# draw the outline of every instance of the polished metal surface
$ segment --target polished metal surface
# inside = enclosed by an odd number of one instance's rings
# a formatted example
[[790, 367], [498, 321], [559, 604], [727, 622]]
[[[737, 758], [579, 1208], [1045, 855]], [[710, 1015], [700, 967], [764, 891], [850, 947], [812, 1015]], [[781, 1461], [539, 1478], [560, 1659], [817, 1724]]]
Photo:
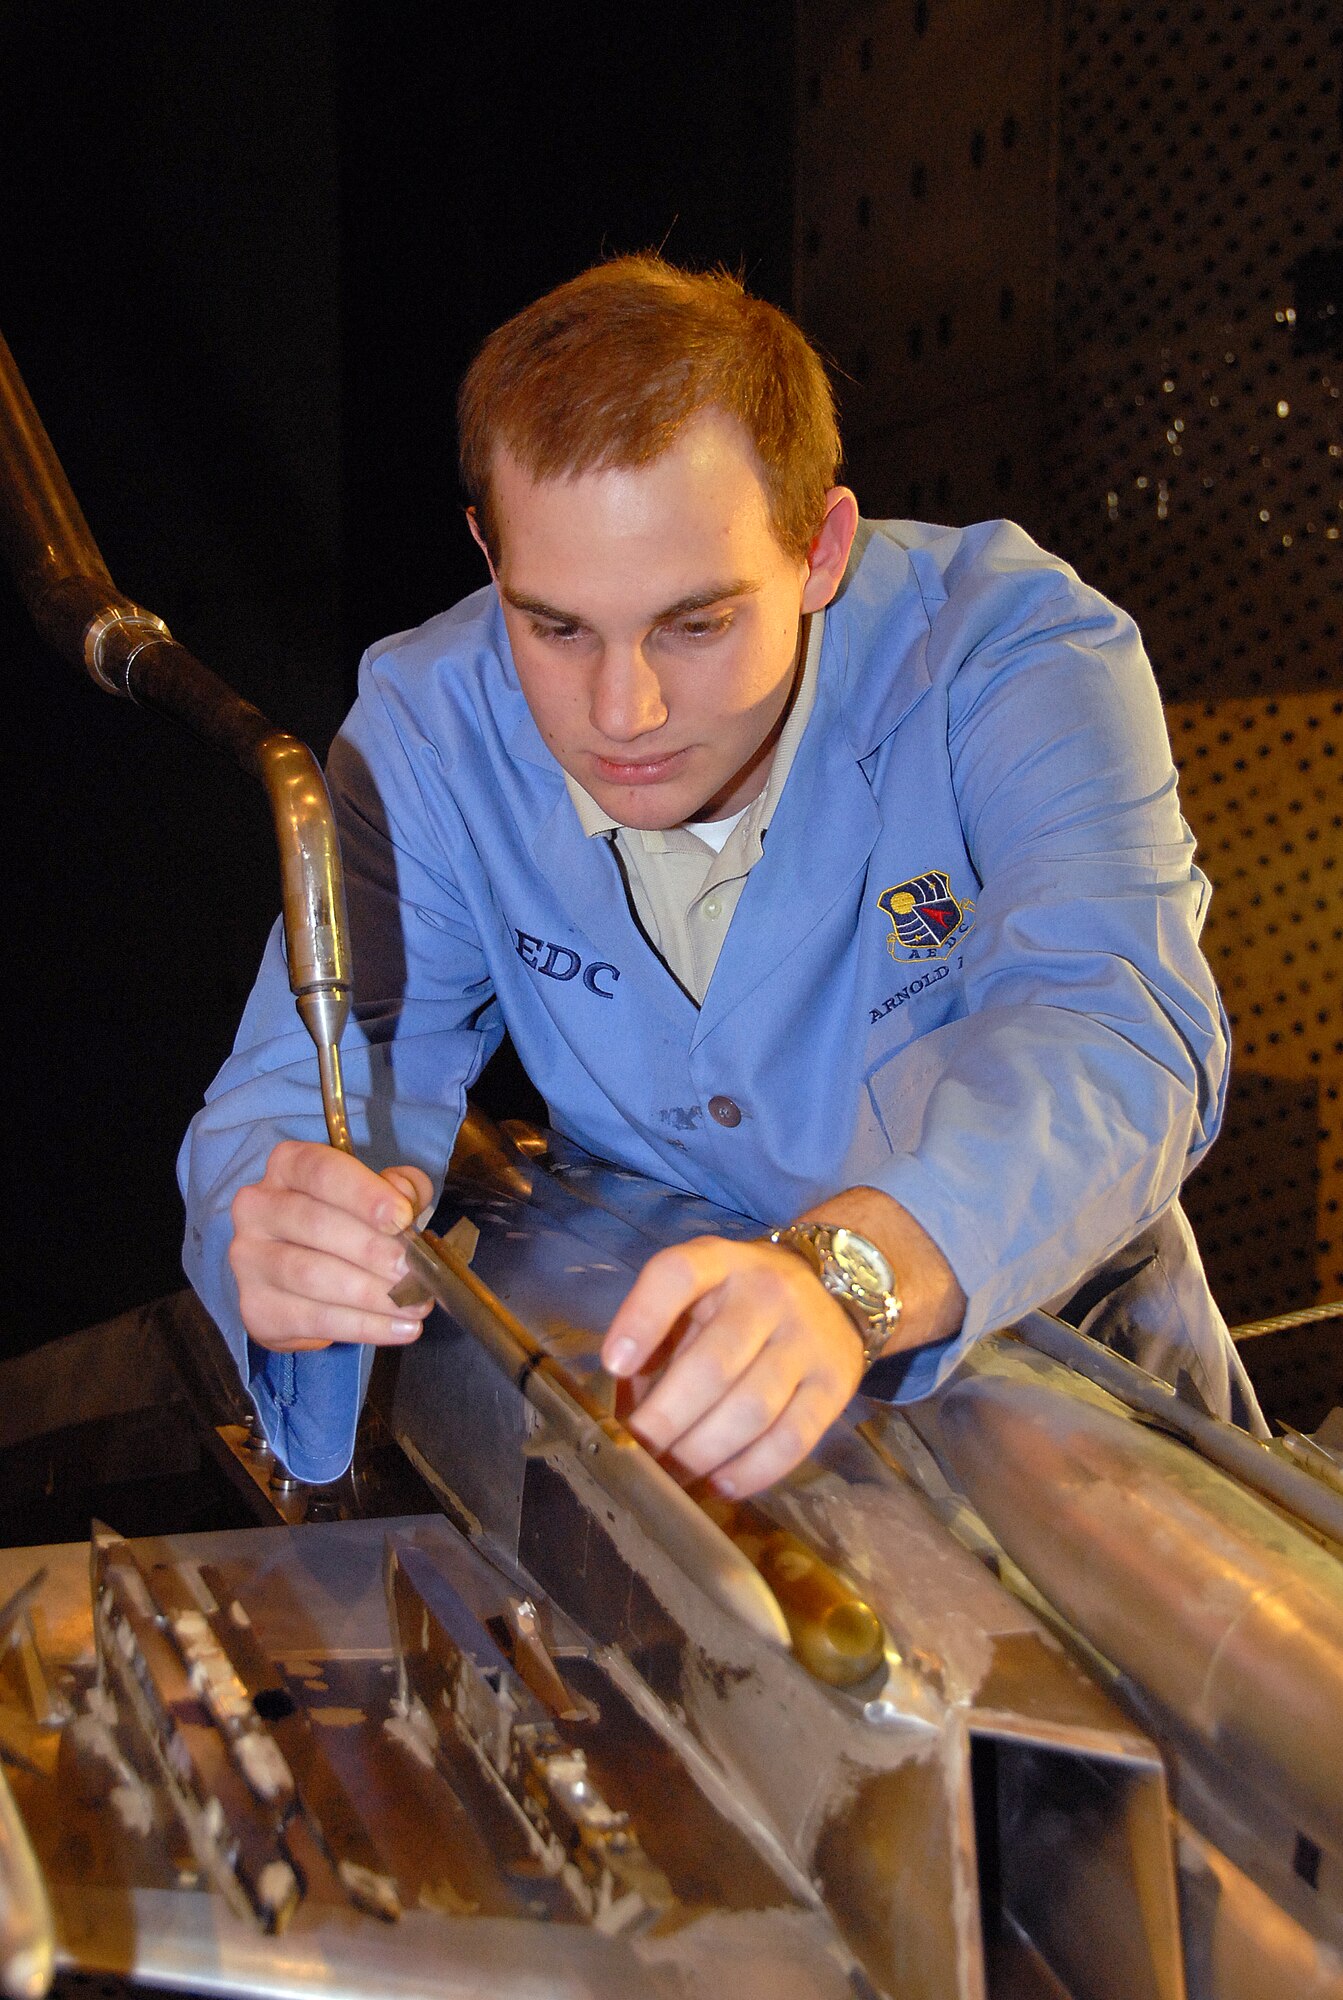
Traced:
[[[1065, 1657], [1050, 1634], [952, 1539], [897, 1468], [845, 1425], [836, 1427], [810, 1465], [752, 1509], [756, 1538], [821, 1564], [885, 1635], [878, 1667], [850, 1690], [826, 1686], [703, 1594], [634, 1516], [593, 1480], [583, 1456], [556, 1440], [517, 1390], [500, 1395], [484, 1427], [460, 1415], [477, 1407], [481, 1352], [444, 1311], [414, 1347], [397, 1352], [389, 1422], [496, 1561], [518, 1564], [527, 1589], [541, 1592], [678, 1719], [742, 1804], [772, 1833], [799, 1882], [814, 1881], [869, 1978], [882, 1992], [939, 2000], [984, 1994], [991, 1960], [996, 1992], [1065, 1992], [1084, 2000], [1178, 2000], [1184, 1989], [1164, 1772], [1152, 1744]], [[597, 1390], [600, 1333], [652, 1246], [711, 1228], [747, 1236], [759, 1226], [596, 1162], [556, 1138], [489, 1159], [488, 1134], [475, 1132], [467, 1172], [453, 1171], [440, 1214], [465, 1214], [480, 1234], [472, 1269], [570, 1383]]]
[[1283, 1424], [1274, 1445], [1313, 1477], [1320, 1480], [1333, 1491], [1343, 1497], [1343, 1451], [1317, 1438], [1301, 1433]]
[[1343, 1852], [1343, 1565], [1254, 1495], [1172, 1439], [1127, 1419], [1120, 1409], [1059, 1393], [1000, 1354], [995, 1372], [968, 1372], [914, 1421], [1004, 1549], [1086, 1639], [1178, 1724], [1270, 1797], [1284, 1803], [1308, 1837]]
[[1015, 1328], [1022, 1340], [1097, 1384], [1123, 1404], [1190, 1444], [1201, 1456], [1286, 1511], [1343, 1551], [1343, 1494], [1325, 1490], [1273, 1447], [1231, 1424], [1220, 1421], [1181, 1398], [1175, 1388], [1048, 1313], [1037, 1311], [1024, 1314]]
[[[545, 1687], [550, 1700], [540, 1698], [433, 1562], [403, 1538], [389, 1537], [385, 1570], [390, 1625], [397, 1654], [399, 1711], [430, 1734], [441, 1757], [466, 1747], [512, 1826], [545, 1873], [558, 1881], [580, 1915], [612, 1935], [642, 1927], [681, 1907], [666, 1874], [650, 1860], [631, 1812], [610, 1805], [582, 1743], [560, 1734], [559, 1721], [598, 1723], [601, 1709], [566, 1688], [552, 1659]], [[515, 1600], [504, 1614], [510, 1634], [517, 1632]], [[530, 1622], [535, 1627], [536, 1607], [529, 1602]], [[530, 1658], [535, 1667], [535, 1630]]]
[[812, 1675], [829, 1685], [849, 1689], [871, 1678], [883, 1666], [888, 1638], [879, 1618], [858, 1590], [801, 1538], [777, 1526], [762, 1510], [748, 1502], [725, 1502], [710, 1489], [696, 1490], [696, 1499], [707, 1514], [760, 1571], [776, 1597], [785, 1618], [795, 1654]]
[[[939, 1783], [906, 1822], [908, 1779], [874, 1781], [819, 1839], [798, 1813], [798, 1762], [757, 1741], [751, 1704], [726, 1695], [736, 1671], [753, 1683], [763, 1711], [787, 1712], [814, 1802], [834, 1784], [826, 1733], [802, 1701], [793, 1662], [720, 1673], [715, 1702], [685, 1702], [675, 1657], [715, 1658], [724, 1636], [677, 1591], [654, 1555], [516, 1406], [493, 1421], [487, 1450], [523, 1470], [507, 1508], [475, 1515], [484, 1543], [500, 1544], [583, 1625], [640, 1666], [775, 1826], [825, 1893], [870, 1972], [895, 1991], [961, 1992], [990, 1965], [994, 1993], [1034, 1978], [1023, 1990], [1124, 1999], [1187, 1989], [1201, 2000], [1269, 1991], [1279, 1944], [1284, 1968], [1310, 1961], [1314, 1991], [1343, 1994], [1343, 1854], [1338, 1841], [1336, 1609], [1343, 1570], [1332, 1547], [1196, 1453], [1205, 1442], [1167, 1388], [1100, 1351], [1133, 1408], [1016, 1337], [991, 1336], [936, 1397], [904, 1414], [858, 1403], [800, 1473], [758, 1504], [769, 1519], [851, 1579], [887, 1629], [888, 1685], [853, 1702], [868, 1732], [930, 1724]], [[747, 1235], [752, 1224], [593, 1160], [551, 1134], [490, 1163], [487, 1134], [475, 1133], [468, 1172], [450, 1176], [442, 1213], [466, 1213], [480, 1234], [474, 1267], [570, 1376], [592, 1381], [600, 1334], [652, 1245], [708, 1230]], [[464, 1337], [435, 1318], [419, 1347], [400, 1356], [395, 1427], [421, 1451], [446, 1497], [489, 1494], [489, 1471], [473, 1430], [452, 1419], [465, 1400]], [[984, 1908], [985, 1957], [958, 1958], [951, 1933], [928, 1922], [911, 1944], [911, 1909], [953, 1908], [967, 1891], [939, 1869], [939, 1837], [975, 1855], [970, 1905]], [[1072, 1432], [1093, 1440], [1103, 1412], [1140, 1472], [1090, 1506], [1057, 1441]], [[1056, 1641], [1128, 1710], [1126, 1764], [1053, 1678]], [[1246, 1453], [1298, 1507], [1309, 1475], [1207, 1420], [1212, 1451], [1237, 1466]], [[974, 1811], [958, 1806], [953, 1756], [935, 1716], [948, 1695], [968, 1727]], [[994, 1644], [994, 1670], [966, 1639], [1002, 1618], [1003, 1593], [984, 1568], [1012, 1587], [1024, 1632]], [[1173, 1823], [1146, 1731], [1154, 1734], [1186, 1818]], [[1226, 1888], [1211, 1897], [1197, 1842], [1216, 1855]], [[928, 1504], [945, 1525], [929, 1579]], [[905, 1874], [908, 1842], [922, 1857], [917, 1891]], [[1009, 1375], [1032, 1393], [999, 1410]], [[905, 1888], [882, 1903], [873, 1886], [888, 1874]], [[960, 1428], [955, 1462], [941, 1415]]]
[[89, 1712], [134, 1742], [133, 1760], [166, 1794], [200, 1868], [240, 1916], [252, 1915], [267, 1932], [282, 1930], [303, 1894], [303, 1866], [287, 1838], [296, 1796], [293, 1775], [207, 1624], [201, 1595], [166, 1565], [140, 1561], [133, 1547], [108, 1530], [95, 1530], [91, 1547], [93, 1618], [99, 1673]]
[[[258, 1701], [302, 1807], [281, 1825], [291, 1856], [308, 1840], [282, 1950], [321, 1994], [345, 1992], [347, 1964], [398, 1990], [418, 1991], [436, 1954], [442, 1991], [468, 1991], [487, 1936], [499, 1939], [499, 1993], [804, 1994], [869, 1991], [906, 2000], [1256, 2000], [1343, 1990], [1343, 1776], [1337, 1767], [1339, 1561], [1291, 1520], [1092, 1383], [1012, 1336], [988, 1336], [936, 1396], [904, 1413], [859, 1400], [792, 1478], [724, 1519], [733, 1543], [675, 1486], [699, 1526], [680, 1544], [652, 1481], [632, 1504], [592, 1436], [629, 1459], [598, 1354], [603, 1328], [652, 1246], [713, 1228], [747, 1235], [754, 1225], [591, 1160], [556, 1137], [521, 1151], [477, 1121], [444, 1195], [450, 1253], [421, 1244], [443, 1304], [415, 1345], [390, 1355], [379, 1408], [456, 1520], [393, 1523], [393, 1614], [379, 1604], [382, 1539], [376, 1522], [161, 1545], [135, 1557], [181, 1673], [205, 1669], [191, 1607], [229, 1664], [208, 1686]], [[202, 1943], [197, 1885], [138, 1936], [139, 1976], [258, 1993], [277, 1991], [277, 1974], [222, 1909], [227, 1966]], [[50, 1883], [61, 1949], [83, 1965], [113, 1965], [126, 1909], [93, 1941], [87, 1912], [108, 1907], [101, 1877], [76, 1914], [38, 1780], [19, 1769], [15, 1785]], [[741, 1617], [732, 1591], [702, 1586], [707, 1532], [758, 1577], [774, 1550], [794, 1646], [784, 1649]], [[838, 1607], [876, 1654], [864, 1679], [831, 1686], [803, 1664], [806, 1628]], [[202, 1864], [180, 1840], [178, 1857], [134, 1878], [135, 1912], [173, 1886], [161, 1870]], [[20, 1745], [40, 1773], [54, 1766], [35, 1730]], [[223, 1739], [207, 1767], [217, 1775], [236, 1754]], [[229, 1643], [239, 1614], [256, 1645]]]
[[31, 616], [48, 643], [65, 652], [73, 642], [81, 655], [84, 632], [93, 614], [116, 602], [131, 614], [137, 609], [115, 591], [100, 554], [6, 343], [0, 340], [0, 542]]
[[[63, 1732], [30, 1730], [22, 1802], [51, 1889], [59, 1965], [190, 1990], [242, 1995], [469, 1994], [602, 2000], [636, 1993], [649, 1999], [843, 2000], [853, 1962], [810, 1886], [774, 1860], [775, 1844], [698, 1752], [681, 1725], [541, 1598], [529, 1598], [526, 1625], [565, 1685], [564, 1713], [545, 1707], [523, 1677], [507, 1612], [520, 1604], [515, 1583], [436, 1517], [253, 1531], [104, 1545], [96, 1573], [116, 1569], [115, 1608], [100, 1619], [118, 1662], [100, 1684], [94, 1672], [86, 1551], [49, 1551], [45, 1630], [51, 1665], [70, 1691], [75, 1718]], [[301, 1884], [278, 1938], [208, 1880], [258, 1858], [257, 1818], [273, 1827]], [[517, 1798], [482, 1770], [484, 1743], [492, 1743]], [[208, 1768], [211, 1786], [186, 1804], [174, 1796]], [[145, 1735], [146, 1716], [172, 1764], [173, 1785]], [[394, 1589], [391, 1622], [383, 1572], [388, 1565], [412, 1591]], [[398, 1698], [399, 1668], [425, 1706]], [[442, 1646], [424, 1634], [424, 1614], [450, 1635]], [[251, 1772], [246, 1796], [226, 1777]], [[452, 1680], [453, 1720], [439, 1697]]]
[[348, 1152], [354, 1152], [345, 1107], [338, 1046], [349, 1014], [352, 978], [343, 872], [335, 822], [323, 774], [309, 748], [285, 732], [270, 730], [255, 748], [255, 766], [270, 799], [280, 859], [284, 932], [290, 985], [299, 1014], [317, 1049], [324, 1111], [330, 1144]]
[[104, 663], [109, 633], [116, 627], [123, 642], [129, 632], [144, 642], [152, 638], [171, 638], [166, 623], [156, 615], [124, 602], [113, 602], [90, 620], [84, 634], [84, 663], [89, 673], [107, 693], [126, 696], [132, 653], [128, 658], [126, 671], [121, 679], [112, 676]]

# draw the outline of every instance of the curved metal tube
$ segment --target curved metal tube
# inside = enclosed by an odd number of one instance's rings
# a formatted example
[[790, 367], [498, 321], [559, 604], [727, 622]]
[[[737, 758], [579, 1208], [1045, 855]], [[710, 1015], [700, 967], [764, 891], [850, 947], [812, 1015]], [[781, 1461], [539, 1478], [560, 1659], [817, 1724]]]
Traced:
[[1041, 1380], [968, 1373], [939, 1394], [929, 1443], [1008, 1555], [1076, 1630], [1195, 1737], [1298, 1819], [1310, 1836], [1334, 1847], [1343, 1837], [1343, 1571], [1330, 1555], [1264, 1502], [1169, 1436]]
[[112, 580], [8, 348], [0, 336], [0, 542], [38, 633], [71, 664], [86, 670], [100, 687], [171, 716], [229, 755], [265, 787], [270, 801], [279, 852], [287, 961], [298, 1012], [317, 1046], [325, 1118], [331, 1145], [352, 1152], [340, 1067], [339, 1042], [350, 1009], [351, 971], [343, 877], [334, 818], [321, 769], [308, 747], [274, 725], [172, 638], [164, 621], [120, 594]]
[[1174, 1387], [1048, 1313], [1037, 1310], [1022, 1314], [1013, 1326], [1024, 1342], [1088, 1378], [1135, 1412], [1184, 1440], [1201, 1456], [1295, 1517], [1314, 1533], [1343, 1546], [1343, 1494], [1339, 1494], [1249, 1434], [1198, 1409], [1180, 1397]]

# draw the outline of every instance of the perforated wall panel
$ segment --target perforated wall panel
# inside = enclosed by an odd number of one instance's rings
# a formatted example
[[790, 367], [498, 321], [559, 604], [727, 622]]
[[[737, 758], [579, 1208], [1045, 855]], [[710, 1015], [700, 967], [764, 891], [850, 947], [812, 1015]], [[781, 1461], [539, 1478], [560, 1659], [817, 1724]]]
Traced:
[[1232, 1018], [1236, 1057], [1226, 1132], [1187, 1194], [1216, 1292], [1233, 1322], [1343, 1294], [1343, 1117], [1340, 1113], [1341, 827], [1343, 491], [1343, 198], [1339, 181], [1343, 14], [1327, 0], [1256, 0], [1256, 4], [1120, 5], [1114, 0], [1039, 0], [1010, 10], [986, 0], [834, 8], [804, 0], [800, 11], [797, 290], [799, 317], [839, 364], [853, 480], [866, 509], [961, 521], [1003, 512], [1017, 519], [1139, 618], [1168, 707], [1188, 815], [1216, 890], [1206, 939]]
[[1341, 820], [1340, 583], [1343, 579], [1343, 319], [1343, 273], [1339, 87], [1343, 16], [1322, 0], [1173, 8], [1073, 3], [1062, 8], [1057, 100], [1059, 180], [1054, 418], [1046, 450], [1045, 538], [1139, 618], [1168, 704], [1185, 805], [1215, 889], [1206, 940], [1232, 1019], [1235, 1059], [1226, 1133], [1187, 1195], [1215, 1287], [1230, 1318], [1241, 1321], [1343, 1293], [1343, 1120], [1340, 1116]]
[[1343, 508], [1343, 268], [1336, 300], [1318, 298], [1310, 276], [1343, 261], [1339, 94], [1343, 17], [1327, 0], [1262, 0], [1255, 6], [1065, 6], [1060, 71], [1056, 418], [1050, 441], [1047, 516], [1052, 538], [1100, 586], [1138, 612], [1168, 699], [1338, 685]]
[[834, 365], [843, 413], [847, 472], [869, 514], [958, 520], [1038, 512], [1051, 321], [1050, 238], [1050, 8], [1047, 0], [1022, 0], [1010, 9], [973, 0], [901, 0], [880, 6], [802, 5], [798, 18], [799, 101], [796, 218], [796, 299], [803, 322]]
[[1263, 1317], [1321, 1297], [1343, 1297], [1343, 1091], [1343, 995], [1343, 696], [1325, 693], [1287, 695], [1167, 706], [1185, 813], [1199, 834], [1201, 863], [1216, 885], [1204, 940], [1232, 1021], [1234, 1053], [1231, 1095], [1223, 1138], [1187, 1188], [1187, 1204], [1220, 1296], [1238, 1321]]

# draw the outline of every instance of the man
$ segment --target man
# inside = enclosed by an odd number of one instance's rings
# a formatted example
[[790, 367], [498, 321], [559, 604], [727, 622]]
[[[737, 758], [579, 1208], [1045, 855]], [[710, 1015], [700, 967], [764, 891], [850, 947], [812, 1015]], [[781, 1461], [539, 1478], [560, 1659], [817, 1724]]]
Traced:
[[463, 474], [492, 585], [427, 625], [372, 649], [329, 768], [348, 870], [356, 994], [344, 1060], [361, 1163], [324, 1146], [315, 1068], [273, 938], [235, 1048], [184, 1146], [188, 1273], [233, 1345], [274, 1444], [301, 1477], [333, 1478], [346, 1463], [373, 1348], [417, 1337], [425, 1310], [393, 1303], [405, 1260], [396, 1233], [431, 1207], [471, 1083], [507, 1028], [557, 1127], [592, 1152], [790, 1230], [776, 1243], [703, 1238], [652, 1257], [609, 1328], [602, 1355], [617, 1375], [663, 1370], [631, 1421], [650, 1448], [732, 1494], [760, 1489], [803, 1457], [863, 1380], [906, 1398], [928, 1392], [978, 1333], [1041, 1301], [1065, 1306], [1224, 1413], [1254, 1410], [1175, 1197], [1182, 1177], [1216, 1133], [1225, 1084], [1225, 1024], [1197, 942], [1207, 895], [1179, 809], [1159, 701], [1133, 625], [1008, 523], [965, 530], [860, 524], [854, 495], [836, 483], [839, 444], [825, 371], [794, 325], [724, 276], [693, 276], [641, 257], [587, 271], [498, 330], [472, 365], [460, 401]]

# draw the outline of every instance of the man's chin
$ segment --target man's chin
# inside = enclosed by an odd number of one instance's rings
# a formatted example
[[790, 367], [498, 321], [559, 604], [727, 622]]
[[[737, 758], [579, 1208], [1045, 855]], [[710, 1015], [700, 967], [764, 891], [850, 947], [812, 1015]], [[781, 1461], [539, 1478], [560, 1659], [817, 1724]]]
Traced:
[[605, 812], [620, 825], [643, 831], [667, 831], [697, 817], [699, 809], [693, 802], [686, 806], [682, 798], [657, 796], [660, 787], [623, 788], [609, 784], [591, 793]]

